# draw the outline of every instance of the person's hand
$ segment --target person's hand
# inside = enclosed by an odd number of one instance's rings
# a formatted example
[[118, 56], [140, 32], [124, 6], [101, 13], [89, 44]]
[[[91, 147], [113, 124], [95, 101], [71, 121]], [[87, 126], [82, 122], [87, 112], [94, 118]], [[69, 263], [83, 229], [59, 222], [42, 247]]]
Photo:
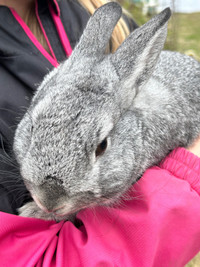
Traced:
[[193, 144], [186, 148], [188, 150], [197, 156], [200, 157], [200, 136], [199, 138], [195, 140]]

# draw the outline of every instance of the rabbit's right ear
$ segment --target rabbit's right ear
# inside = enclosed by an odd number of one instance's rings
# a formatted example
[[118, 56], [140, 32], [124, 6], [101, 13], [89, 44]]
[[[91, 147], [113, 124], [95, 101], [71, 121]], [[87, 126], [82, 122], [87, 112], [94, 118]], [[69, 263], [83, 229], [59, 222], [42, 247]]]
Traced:
[[114, 2], [111, 2], [104, 5], [97, 9], [93, 15], [89, 20], [79, 42], [75, 48], [73, 52], [72, 56], [95, 56], [99, 57], [104, 54], [106, 47], [111, 36], [113, 30], [117, 22], [121, 16], [122, 12], [120, 5]]
[[125, 87], [125, 90], [122, 89], [122, 94], [124, 104], [127, 99], [133, 99], [133, 98], [141, 86], [147, 82], [151, 75], [153, 71], [159, 57], [160, 53], [163, 48], [164, 44], [167, 34], [167, 22], [171, 15], [171, 12], [169, 8], [167, 8], [159, 14], [155, 16], [145, 24], [141, 27], [137, 29], [132, 33], [129, 36], [122, 44], [115, 53], [111, 56], [111, 60], [117, 72], [122, 84], [122, 88]]

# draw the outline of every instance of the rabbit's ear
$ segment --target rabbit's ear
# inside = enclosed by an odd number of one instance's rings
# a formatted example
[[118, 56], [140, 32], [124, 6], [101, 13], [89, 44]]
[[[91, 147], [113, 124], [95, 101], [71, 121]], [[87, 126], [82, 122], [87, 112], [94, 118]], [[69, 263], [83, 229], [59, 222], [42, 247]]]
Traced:
[[82, 56], [80, 55], [88, 56], [92, 56], [97, 55], [98, 57], [104, 54], [106, 47], [111, 36], [113, 30], [117, 22], [121, 16], [122, 12], [120, 5], [114, 2], [110, 2], [110, 3], [104, 5], [97, 9], [93, 15], [89, 20], [79, 42], [76, 47], [73, 54], [76, 56]]
[[112, 64], [114, 65], [117, 72], [122, 83], [125, 82], [125, 85], [130, 87], [127, 92], [134, 87], [139, 88], [143, 84], [148, 81], [153, 71], [161, 51], [163, 48], [167, 33], [167, 22], [171, 15], [171, 12], [169, 8], [167, 8], [159, 14], [155, 16], [149, 21], [141, 27], [135, 30], [122, 44], [115, 53], [111, 56]]

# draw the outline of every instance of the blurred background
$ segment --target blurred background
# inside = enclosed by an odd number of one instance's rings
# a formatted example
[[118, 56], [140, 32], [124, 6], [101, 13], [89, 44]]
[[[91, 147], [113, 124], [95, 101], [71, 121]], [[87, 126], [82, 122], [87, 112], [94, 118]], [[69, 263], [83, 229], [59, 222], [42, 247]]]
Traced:
[[[169, 22], [168, 31], [168, 35], [167, 40], [165, 45], [165, 49], [169, 50], [178, 51], [185, 54], [191, 56], [200, 61], [200, 0], [118, 0], [123, 7], [130, 12], [136, 22], [140, 25], [144, 24], [147, 21], [153, 16], [165, 8], [170, 7], [173, 13], [171, 18]], [[191, 262], [186, 265], [186, 267], [200, 267], [200, 252]]]
[[200, 61], [200, 0], [119, 0], [120, 4], [126, 8], [131, 14], [139, 25], [142, 25], [154, 15], [162, 10], [166, 7], [170, 7], [173, 13], [169, 23], [168, 33], [168, 37], [166, 42], [165, 49], [177, 51], [190, 55], [194, 57]]

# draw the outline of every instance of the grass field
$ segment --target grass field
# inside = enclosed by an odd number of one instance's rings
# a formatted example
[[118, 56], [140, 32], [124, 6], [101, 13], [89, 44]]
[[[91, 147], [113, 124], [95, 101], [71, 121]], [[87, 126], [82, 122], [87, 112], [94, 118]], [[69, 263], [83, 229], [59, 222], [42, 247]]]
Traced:
[[[192, 13], [188, 14], [180, 13], [174, 13], [169, 21], [168, 34], [167, 40], [165, 45], [165, 49], [169, 50], [178, 51], [190, 55], [194, 56], [196, 59], [200, 61], [200, 12], [196, 13]], [[142, 10], [141, 6], [136, 6], [129, 1], [125, 0], [118, 0], [129, 12], [133, 17], [139, 26], [143, 24], [151, 18], [142, 14]]]
[[182, 53], [186, 53], [187, 54], [192, 55], [198, 60], [200, 60], [200, 13], [193, 13], [187, 14], [179, 13], [175, 13], [172, 17], [169, 23], [168, 37], [167, 40], [166, 45], [165, 47], [170, 50], [178, 51]]

